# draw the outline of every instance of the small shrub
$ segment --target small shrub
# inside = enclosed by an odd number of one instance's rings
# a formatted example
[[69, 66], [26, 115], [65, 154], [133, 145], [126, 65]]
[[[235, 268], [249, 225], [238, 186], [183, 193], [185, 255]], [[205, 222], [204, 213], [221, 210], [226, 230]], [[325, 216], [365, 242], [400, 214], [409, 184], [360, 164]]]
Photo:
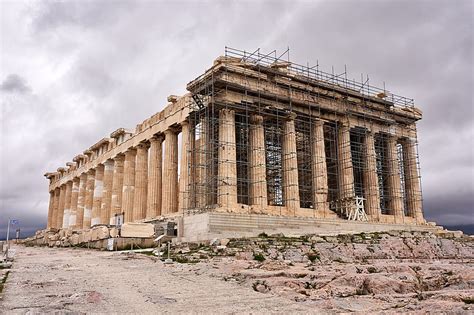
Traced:
[[309, 252], [308, 254], [307, 252], [307, 256], [310, 261], [313, 262], [316, 260], [320, 261], [320, 254], [317, 252]]
[[265, 259], [264, 255], [260, 253], [254, 253], [254, 260], [261, 262], [263, 262]]
[[466, 298], [461, 298], [462, 301], [466, 304], [474, 304], [474, 297], [464, 297]]
[[367, 268], [367, 271], [370, 273], [377, 273], [377, 269], [375, 267], [371, 266]]
[[261, 233], [257, 236], [260, 238], [268, 238], [268, 235], [264, 232]]

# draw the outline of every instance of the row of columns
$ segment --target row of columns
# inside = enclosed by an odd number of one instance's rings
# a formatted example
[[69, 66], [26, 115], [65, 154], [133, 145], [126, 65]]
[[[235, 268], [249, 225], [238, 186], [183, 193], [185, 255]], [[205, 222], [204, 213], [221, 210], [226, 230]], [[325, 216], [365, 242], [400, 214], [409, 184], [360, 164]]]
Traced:
[[[219, 207], [231, 209], [237, 205], [237, 177], [235, 119], [235, 111], [228, 109], [221, 109], [219, 113], [218, 183], [217, 191]], [[251, 114], [249, 132], [249, 202], [250, 206], [266, 207], [268, 203], [267, 194], [263, 117], [256, 114]], [[282, 148], [282, 180], [283, 198], [286, 207], [290, 214], [300, 207], [296, 148], [295, 115], [291, 114], [283, 121]], [[314, 209], [322, 211], [328, 208], [328, 181], [324, 137], [324, 121], [316, 121], [312, 126], [312, 140], [311, 145], [312, 159], [311, 163]], [[416, 218], [417, 222], [424, 222], [421, 207], [421, 190], [416, 161], [416, 145], [413, 140], [404, 138], [401, 142], [403, 149], [404, 176], [408, 211], [408, 216]], [[363, 178], [366, 201], [366, 211], [371, 220], [379, 221], [381, 213], [379, 186], [377, 170], [374, 134], [368, 130], [365, 136], [365, 148], [366, 166], [363, 172]], [[354, 174], [351, 151], [350, 127], [342, 123], [337, 134], [338, 187], [340, 200], [351, 200], [355, 197], [354, 180]], [[388, 183], [390, 199], [389, 206], [395, 218], [395, 222], [402, 222], [404, 215], [400, 171], [397, 156], [397, 138], [390, 135], [387, 142], [388, 178]]]
[[[99, 224], [115, 224], [116, 217], [123, 214], [123, 222], [129, 222], [152, 218], [162, 215], [178, 212], [178, 207], [183, 209], [188, 207], [187, 203], [189, 199], [184, 193], [189, 182], [187, 167], [181, 168], [179, 188], [178, 184], [178, 128], [170, 128], [161, 135], [156, 135], [147, 141], [129, 149], [125, 153], [108, 160], [50, 192], [50, 198], [48, 214], [48, 227], [57, 228], [87, 228]], [[187, 158], [190, 147], [189, 124], [186, 120], [181, 124], [183, 157], [181, 163], [187, 164]], [[162, 152], [163, 141], [164, 143], [164, 159]]]

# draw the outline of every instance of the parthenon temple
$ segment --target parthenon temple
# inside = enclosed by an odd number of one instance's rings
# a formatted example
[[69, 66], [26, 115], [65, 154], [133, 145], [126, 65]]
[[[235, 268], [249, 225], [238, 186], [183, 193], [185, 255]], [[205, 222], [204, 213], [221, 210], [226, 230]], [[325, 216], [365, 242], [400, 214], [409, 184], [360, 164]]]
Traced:
[[422, 208], [422, 198], [417, 146], [416, 122], [423, 116], [412, 100], [370, 85], [367, 78], [359, 82], [347, 79], [346, 74], [326, 73], [317, 66], [302, 66], [271, 53], [248, 52], [226, 47], [224, 55], [217, 58], [209, 69], [187, 84], [188, 93], [181, 96], [170, 95], [164, 109], [137, 125], [134, 130], [119, 128], [74, 157], [66, 166], [45, 174], [49, 181], [49, 195], [48, 228], [82, 230], [98, 225], [119, 225], [129, 222], [151, 222], [159, 218], [179, 219], [186, 233], [193, 233], [192, 217], [207, 213], [231, 213], [233, 218], [240, 216], [277, 217], [282, 221], [292, 218], [314, 222], [360, 222], [364, 224], [402, 224], [408, 226], [425, 225]]

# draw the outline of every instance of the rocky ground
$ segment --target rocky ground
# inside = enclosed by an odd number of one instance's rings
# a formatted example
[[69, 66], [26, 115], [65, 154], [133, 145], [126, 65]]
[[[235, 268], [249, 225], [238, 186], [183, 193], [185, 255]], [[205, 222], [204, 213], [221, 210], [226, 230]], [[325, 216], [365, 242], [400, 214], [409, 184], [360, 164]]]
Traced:
[[[446, 238], [427, 233], [402, 233], [394, 232], [320, 237], [312, 236], [293, 238], [278, 235], [236, 240], [217, 239], [205, 244], [181, 244], [173, 246], [169, 254], [175, 260], [174, 264], [165, 264], [152, 252], [105, 252], [75, 248], [18, 247], [16, 257], [4, 290], [0, 309], [2, 313], [52, 312], [62, 310], [76, 312], [154, 313], [158, 312], [181, 313], [281, 313], [285, 312], [304, 313], [334, 313], [349, 312], [392, 313], [407, 312], [414, 313], [437, 312], [466, 314], [474, 311], [474, 243], [471, 237]], [[167, 249], [163, 248], [164, 256], [168, 256]]]

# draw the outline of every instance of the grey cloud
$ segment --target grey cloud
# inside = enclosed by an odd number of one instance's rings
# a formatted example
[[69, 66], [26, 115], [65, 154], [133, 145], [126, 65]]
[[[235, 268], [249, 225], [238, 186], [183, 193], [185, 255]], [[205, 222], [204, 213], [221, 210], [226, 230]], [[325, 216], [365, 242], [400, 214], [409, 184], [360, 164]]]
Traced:
[[27, 93], [31, 91], [31, 89], [28, 85], [25, 79], [19, 75], [15, 74], [9, 74], [0, 85], [0, 91], [11, 93], [17, 93], [22, 94]]
[[[0, 222], [6, 215], [6, 209], [26, 222], [35, 221], [45, 223], [48, 201], [47, 182], [42, 176], [44, 172], [54, 170], [118, 127], [134, 128], [136, 124], [162, 109], [168, 95], [184, 93], [186, 84], [211, 66], [213, 59], [223, 53], [225, 45], [252, 51], [259, 47], [264, 51], [278, 50], [282, 53], [289, 45], [291, 60], [303, 64], [320, 62], [322, 70], [331, 71], [331, 64], [340, 74], [347, 63], [350, 78], [359, 78], [361, 72], [369, 74], [372, 84], [381, 86], [384, 80], [388, 89], [395, 93], [413, 97], [425, 114], [419, 125], [420, 149], [425, 212], [427, 217], [442, 224], [468, 223], [473, 211], [473, 129], [474, 121], [472, 92], [473, 76], [472, 1], [412, 1], [339, 1], [100, 1], [36, 2], [34, 6], [22, 6], [20, 14], [6, 9], [7, 14], [16, 14], [11, 25], [2, 25], [0, 32], [11, 29], [21, 41], [6, 42], [2, 47], [2, 62], [0, 77], [5, 78], [10, 73], [20, 73], [24, 88], [12, 93], [3, 93], [0, 121], [0, 173]], [[29, 26], [25, 29], [16, 27], [17, 23]], [[25, 77], [34, 88], [34, 93], [29, 88]], [[28, 73], [21, 67], [28, 63]]]

